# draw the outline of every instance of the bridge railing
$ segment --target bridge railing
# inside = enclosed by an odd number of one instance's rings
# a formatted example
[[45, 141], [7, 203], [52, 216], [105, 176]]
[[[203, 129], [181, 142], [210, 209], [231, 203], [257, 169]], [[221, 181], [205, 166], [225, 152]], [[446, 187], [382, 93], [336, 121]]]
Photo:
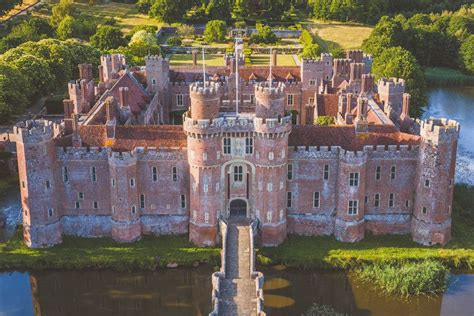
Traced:
[[264, 299], [263, 295], [264, 277], [263, 273], [255, 270], [256, 255], [254, 245], [254, 240], [257, 230], [258, 225], [258, 221], [253, 220], [250, 224], [249, 234], [250, 246], [249, 244], [250, 250], [250, 276], [255, 280], [257, 303], [257, 315], [261, 316], [265, 316], [266, 314], [263, 309], [264, 309]]
[[222, 239], [221, 262], [221, 266], [220, 271], [212, 273], [212, 303], [213, 309], [208, 316], [218, 316], [219, 314], [220, 287], [221, 280], [225, 279], [226, 273], [226, 255], [227, 243], [228, 229], [228, 225], [226, 220], [221, 218], [219, 221], [219, 226]]

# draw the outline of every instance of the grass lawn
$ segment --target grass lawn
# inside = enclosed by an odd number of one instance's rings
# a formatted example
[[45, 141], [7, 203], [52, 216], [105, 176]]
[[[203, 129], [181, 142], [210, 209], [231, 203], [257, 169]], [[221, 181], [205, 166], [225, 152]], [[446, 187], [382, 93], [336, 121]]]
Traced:
[[458, 70], [449, 68], [436, 67], [432, 67], [425, 70], [425, 75], [428, 82], [432, 84], [439, 85], [461, 85], [474, 84], [474, 75], [469, 75], [465, 74]]
[[[171, 66], [187, 66], [192, 65], [192, 55], [190, 54], [173, 54], [170, 58], [170, 62]], [[205, 57], [205, 62], [206, 66], [223, 66], [225, 65], [223, 55], [215, 54], [206, 54]], [[202, 65], [202, 56], [203, 55], [199, 54], [198, 59], [198, 65]]]
[[26, 9], [31, 6], [39, 2], [39, 0], [23, 0], [21, 4], [16, 6], [11, 10], [4, 15], [2, 16], [0, 16], [0, 21], [4, 21], [8, 19], [21, 11]]
[[162, 267], [169, 263], [175, 262], [182, 266], [192, 266], [193, 262], [207, 262], [213, 266], [218, 266], [220, 261], [220, 248], [198, 248], [189, 242], [187, 236], [144, 236], [142, 240], [131, 244], [119, 244], [108, 238], [90, 239], [66, 236], [62, 244], [51, 248], [41, 249], [30, 249], [23, 244], [21, 227], [15, 236], [6, 243], [0, 243], [0, 270], [15, 269], [98, 269], [108, 268], [121, 271], [130, 270], [153, 270], [158, 267]]
[[[251, 58], [251, 65], [254, 66], [268, 66], [270, 61], [270, 56], [266, 55], [252, 54]], [[288, 55], [278, 54], [277, 59], [277, 65], [280, 66], [296, 66], [296, 64], [293, 58], [293, 55]]]
[[323, 40], [334, 43], [343, 49], [357, 49], [361, 47], [363, 40], [369, 36], [373, 28], [373, 27], [361, 24], [345, 23], [328, 21], [324, 21], [313, 19], [308, 24], [308, 28], [315, 33], [319, 35]]
[[291, 235], [280, 247], [266, 248], [261, 248], [258, 253], [258, 259], [260, 264], [283, 264], [290, 267], [305, 268], [356, 268], [366, 263], [393, 263], [409, 261], [420, 261], [431, 259], [442, 262], [451, 267], [474, 270], [474, 188], [463, 185], [456, 185], [453, 207], [453, 214], [452, 241], [444, 247], [424, 247], [412, 241], [410, 236], [404, 235], [367, 236], [359, 243], [345, 243], [337, 241], [333, 236], [322, 236], [312, 237]]

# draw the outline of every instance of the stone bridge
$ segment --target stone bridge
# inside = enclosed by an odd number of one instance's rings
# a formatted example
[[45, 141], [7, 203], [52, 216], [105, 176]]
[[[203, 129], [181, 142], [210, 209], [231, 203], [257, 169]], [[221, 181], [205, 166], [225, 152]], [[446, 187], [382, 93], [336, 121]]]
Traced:
[[263, 307], [263, 274], [255, 271], [254, 233], [256, 228], [256, 222], [250, 222], [246, 217], [231, 217], [226, 221], [221, 221], [220, 225], [222, 236], [222, 262], [221, 271], [213, 274], [213, 310], [209, 316], [224, 315], [241, 315], [264, 316]]

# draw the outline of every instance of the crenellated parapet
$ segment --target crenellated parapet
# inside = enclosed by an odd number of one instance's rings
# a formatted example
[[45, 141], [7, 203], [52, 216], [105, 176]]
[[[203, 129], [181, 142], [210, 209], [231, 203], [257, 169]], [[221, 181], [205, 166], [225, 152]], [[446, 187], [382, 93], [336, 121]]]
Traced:
[[131, 152], [109, 152], [109, 163], [112, 165], [119, 166], [123, 166], [136, 165], [137, 163], [137, 156], [133, 151]]
[[219, 117], [220, 97], [220, 84], [216, 82], [210, 82], [200, 83], [196, 82], [189, 86], [190, 99], [191, 99], [190, 115], [192, 119], [213, 119]]
[[111, 151], [110, 148], [94, 147], [81, 147], [77, 148], [71, 147], [56, 147], [56, 152], [58, 160], [69, 161], [99, 161], [108, 160]]
[[34, 144], [44, 142], [52, 139], [58, 134], [60, 130], [60, 126], [57, 124], [47, 120], [36, 120], [34, 121], [25, 121], [27, 122], [17, 124], [13, 129], [14, 134], [17, 141], [23, 143], [29, 143]]
[[381, 93], [386, 93], [390, 92], [395, 93], [404, 93], [405, 91], [405, 80], [400, 78], [381, 78], [377, 83], [378, 92]]
[[420, 134], [423, 139], [424, 140], [433, 144], [433, 145], [437, 145], [444, 142], [451, 142], [456, 141], [459, 137], [460, 129], [460, 125], [457, 121], [444, 118], [437, 119], [433, 118], [428, 119], [420, 122]]

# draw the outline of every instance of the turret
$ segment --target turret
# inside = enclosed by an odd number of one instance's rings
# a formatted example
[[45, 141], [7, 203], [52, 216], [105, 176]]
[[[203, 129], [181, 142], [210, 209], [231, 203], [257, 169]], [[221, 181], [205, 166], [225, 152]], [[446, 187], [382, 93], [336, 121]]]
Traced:
[[338, 195], [336, 209], [335, 236], [338, 240], [346, 242], [353, 242], [358, 241], [364, 238], [365, 192], [367, 165], [367, 154], [364, 152], [351, 152], [341, 151], [340, 155], [338, 187]]
[[412, 236], [414, 241], [426, 245], [438, 244], [445, 245], [451, 238], [451, 217], [457, 145], [460, 129], [460, 125], [456, 121], [444, 119], [437, 119], [431, 118], [421, 123], [420, 128], [421, 141], [419, 158], [416, 177], [415, 199], [414, 206], [412, 224]]
[[303, 59], [301, 63], [301, 81], [304, 89], [317, 89], [325, 81], [329, 81], [332, 77], [333, 70], [332, 67], [333, 62], [333, 58], [331, 54], [323, 53], [321, 56], [320, 60]]
[[129, 152], [120, 153], [116, 152], [111, 152], [109, 159], [109, 167], [111, 179], [111, 194], [112, 208], [111, 212], [112, 230], [112, 238], [119, 242], [132, 242], [141, 238], [141, 229], [138, 199], [137, 158], [133, 153]]
[[255, 88], [255, 92], [256, 108], [255, 113], [257, 118], [267, 119], [268, 118], [280, 118], [284, 116], [285, 108], [285, 85], [282, 83], [277, 83], [270, 86], [268, 82], [264, 82], [256, 85]]
[[346, 58], [351, 60], [351, 62], [356, 63], [362, 63], [364, 55], [362, 50], [349, 50], [347, 51], [346, 52]]
[[402, 108], [403, 93], [405, 92], [405, 82], [403, 79], [392, 78], [388, 79], [379, 79], [377, 86], [377, 91], [385, 111], [386, 107], [390, 106], [394, 112], [393, 114], [397, 117], [401, 114]]
[[109, 84], [111, 80], [118, 79], [120, 71], [124, 69], [126, 65], [125, 58], [122, 54], [110, 54], [101, 56], [102, 75], [101, 77], [102, 81]]
[[42, 120], [38, 121], [27, 121], [26, 123], [14, 128], [17, 142], [18, 167], [23, 215], [23, 233], [24, 241], [26, 245], [33, 248], [42, 247], [48, 247], [62, 242], [62, 228], [59, 220], [61, 215], [58, 199], [60, 195], [57, 191], [60, 185], [60, 181], [57, 177], [56, 167], [57, 163], [56, 156], [56, 148], [54, 144], [55, 125], [49, 121]]
[[195, 120], [202, 119], [207, 119], [211, 120], [217, 118], [219, 114], [220, 100], [220, 95], [219, 91], [220, 85], [216, 82], [208, 82], [204, 83], [194, 83], [190, 85], [191, 114], [191, 118]]

